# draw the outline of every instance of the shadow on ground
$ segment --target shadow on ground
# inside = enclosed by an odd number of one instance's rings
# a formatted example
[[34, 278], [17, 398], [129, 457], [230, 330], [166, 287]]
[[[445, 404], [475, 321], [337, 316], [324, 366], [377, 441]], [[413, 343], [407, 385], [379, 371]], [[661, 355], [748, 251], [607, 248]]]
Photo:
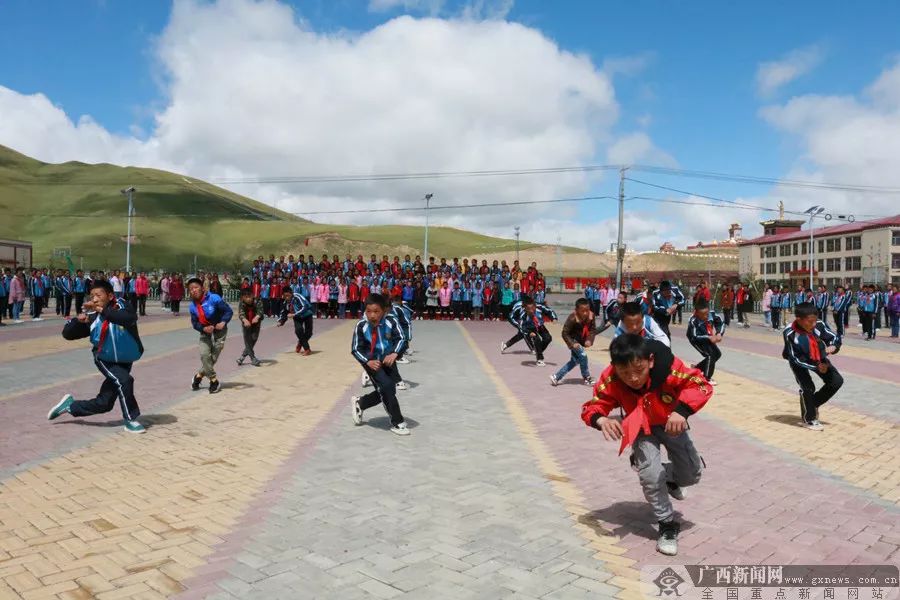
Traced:
[[[375, 417], [371, 419], [367, 419], [364, 424], [379, 429], [386, 430], [390, 430], [391, 426], [390, 419], [386, 416], [382, 416], [380, 417]], [[419, 422], [413, 419], [405, 418], [405, 421], [409, 429], [414, 429], [419, 426]]]
[[[649, 539], [656, 540], [658, 536], [656, 518], [647, 502], [624, 501], [613, 504], [608, 507], [594, 510], [578, 517], [579, 523], [588, 526], [600, 537], [618, 536], [623, 537], [629, 534]], [[681, 530], [685, 531], [690, 529], [694, 526], [693, 522], [684, 520], [676, 510], [675, 517], [681, 524]], [[612, 529], [608, 528], [606, 524], [612, 524]]]

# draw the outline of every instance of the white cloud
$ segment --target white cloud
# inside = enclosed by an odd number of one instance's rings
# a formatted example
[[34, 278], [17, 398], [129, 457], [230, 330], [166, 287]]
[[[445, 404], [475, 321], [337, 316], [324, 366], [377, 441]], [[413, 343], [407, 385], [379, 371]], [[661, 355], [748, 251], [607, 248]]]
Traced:
[[[900, 149], [900, 61], [883, 71], [872, 85], [856, 96], [832, 96], [808, 95], [795, 98], [784, 104], [765, 107], [761, 111], [762, 117], [773, 126], [796, 139], [802, 147], [802, 154], [785, 178], [869, 186], [900, 187], [900, 169], [896, 168]], [[858, 219], [865, 215], [892, 215], [898, 213], [898, 194], [877, 194], [830, 190], [805, 190], [793, 188], [775, 189], [775, 195], [784, 199], [787, 210], [803, 210], [812, 204], [825, 205], [831, 213], [854, 213]]]
[[[444, 15], [448, 16], [448, 9], [446, 0], [369, 0], [368, 8], [369, 12], [388, 12], [397, 10], [409, 13], [418, 13], [433, 16]], [[478, 20], [505, 19], [514, 4], [514, 0], [471, 0], [457, 9], [458, 13], [454, 15], [469, 20]]]
[[607, 163], [612, 164], [622, 164], [626, 165], [640, 163], [658, 166], [675, 167], [678, 163], [672, 156], [655, 146], [649, 136], [643, 132], [635, 132], [620, 137], [609, 146], [607, 152]]
[[[620, 113], [609, 74], [596, 67], [588, 57], [565, 51], [537, 30], [497, 18], [395, 18], [365, 33], [316, 33], [287, 6], [276, 1], [224, 0], [216, 3], [182, 0], [175, 2], [170, 22], [157, 41], [156, 53], [163, 75], [165, 103], [154, 115], [154, 126], [140, 138], [113, 135], [89, 117], [69, 115], [41, 94], [28, 96], [0, 86], [0, 142], [49, 163], [73, 160], [154, 166], [208, 179], [299, 175], [393, 173], [537, 168], [595, 163], [605, 155], [618, 160], [675, 164], [643, 131], [617, 138], [610, 132]], [[381, 182], [233, 185], [231, 189], [295, 212], [421, 206], [424, 193], [434, 192], [434, 203], [458, 205], [590, 195], [597, 177], [573, 173], [554, 175]], [[571, 203], [497, 209], [434, 211], [430, 222], [508, 236], [514, 224], [522, 225], [523, 239], [553, 243], [558, 229], [568, 243], [604, 250], [616, 233], [605, 222], [588, 224], [574, 220], [579, 208]], [[422, 223], [422, 212], [316, 216], [315, 220], [339, 223]], [[658, 247], [646, 219], [635, 221], [635, 234], [646, 230], [647, 240], [628, 237], [638, 247]], [[478, 11], [509, 6], [510, 2], [470, 3]], [[674, 232], [679, 223], [664, 224]]]
[[635, 76], [639, 74], [649, 67], [656, 58], [656, 53], [647, 51], [645, 52], [633, 55], [608, 57], [603, 60], [602, 67], [602, 71], [611, 77], [619, 75], [631, 76]]
[[756, 77], [757, 91], [762, 97], [769, 97], [773, 95], [782, 87], [811, 71], [820, 64], [824, 56], [824, 51], [819, 45], [812, 45], [804, 48], [793, 50], [780, 59], [775, 61], [760, 63], [757, 69]]

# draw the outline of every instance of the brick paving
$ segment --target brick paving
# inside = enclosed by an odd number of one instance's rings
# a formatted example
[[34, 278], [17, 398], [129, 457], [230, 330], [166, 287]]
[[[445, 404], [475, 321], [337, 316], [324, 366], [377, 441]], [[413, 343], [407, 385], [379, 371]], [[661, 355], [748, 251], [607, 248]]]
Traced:
[[[900, 540], [900, 460], [897, 455], [896, 345], [851, 341], [837, 360], [848, 384], [823, 410], [824, 433], [797, 428], [796, 390], [780, 356], [780, 337], [756, 327], [728, 335], [714, 401], [691, 421], [693, 434], [708, 466], [701, 481], [677, 507], [684, 522], [679, 557], [657, 555], [652, 517], [626, 458], [579, 421], [580, 405], [591, 393], [577, 378], [554, 389], [523, 346], [501, 356], [497, 346], [512, 330], [501, 323], [415, 323], [415, 363], [401, 368], [413, 388], [399, 397], [413, 432], [407, 439], [391, 435], [381, 408], [368, 410], [366, 427], [351, 426], [347, 398], [358, 385], [359, 368], [348, 354], [351, 323], [317, 320], [312, 358], [294, 355], [292, 330], [267, 327], [260, 341], [260, 354], [275, 361], [258, 370], [233, 364], [241, 346], [238, 331], [232, 332], [220, 363], [225, 389], [218, 397], [184, 390], [197, 361], [196, 335], [187, 328], [173, 330], [164, 317], [146, 320], [148, 355], [136, 368], [138, 398], [151, 426], [144, 437], [122, 432], [119, 415], [46, 423], [46, 408], [65, 391], [93, 395], [99, 382], [83, 346], [67, 349], [56, 342], [59, 323], [35, 324], [0, 339], [0, 353], [24, 349], [17, 360], [3, 360], [4, 395], [0, 402], [0, 598], [634, 598], [641, 566], [694, 563], [898, 563]], [[569, 358], [557, 336], [547, 355], [551, 367]], [[675, 348], [689, 362], [695, 355], [683, 338], [683, 325], [676, 333]], [[603, 366], [602, 341], [590, 354], [595, 375]]]

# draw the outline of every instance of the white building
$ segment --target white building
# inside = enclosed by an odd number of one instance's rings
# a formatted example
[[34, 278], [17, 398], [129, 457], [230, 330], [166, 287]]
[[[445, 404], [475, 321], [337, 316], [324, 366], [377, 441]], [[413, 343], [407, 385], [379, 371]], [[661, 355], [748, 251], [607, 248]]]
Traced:
[[831, 288], [839, 283], [857, 288], [862, 283], [881, 285], [900, 282], [900, 214], [896, 216], [813, 229], [813, 247], [809, 248], [810, 232], [802, 229], [806, 221], [781, 219], [762, 222], [765, 235], [740, 242], [739, 249], [739, 273], [742, 278], [755, 277], [766, 282], [801, 283], [808, 285], [810, 252], [812, 252], [813, 279], [816, 284], [822, 283]]

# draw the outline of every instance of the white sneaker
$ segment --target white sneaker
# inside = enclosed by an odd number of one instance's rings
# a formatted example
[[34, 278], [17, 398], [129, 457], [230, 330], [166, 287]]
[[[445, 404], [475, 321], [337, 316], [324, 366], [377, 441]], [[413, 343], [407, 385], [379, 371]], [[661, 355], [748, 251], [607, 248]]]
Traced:
[[500, 351], [502, 355], [508, 347], [506, 343], [504, 341], [500, 346]]
[[559, 382], [555, 374], [553, 374], [549, 376], [550, 381], [552, 386], [556, 387], [559, 383]]
[[546, 364], [543, 360], [539, 360], [536, 362], [536, 366], [539, 367], [545, 367], [546, 365]]
[[350, 400], [351, 404], [352, 418], [355, 425], [357, 426], [361, 425], [363, 421], [362, 418], [363, 412], [359, 404], [360, 398], [359, 396], [352, 396]]
[[410, 362], [405, 356], [395, 361], [399, 364], [410, 364]]
[[396, 384], [396, 390], [401, 391], [407, 391], [409, 388], [406, 382], [405, 381], [401, 381]]
[[718, 384], [715, 380], [711, 379], [709, 379], [708, 382], [711, 386], [717, 386]]
[[19, 319], [14, 320], [15, 325], [16, 324], [20, 324], [23, 323], [23, 320]]
[[595, 385], [595, 381], [592, 377], [588, 377], [584, 379], [584, 384], [588, 386], [593, 386]]
[[811, 422], [803, 422], [803, 426], [813, 431], [823, 431], [824, 427], [818, 420], [814, 420]]
[[361, 377], [361, 386], [364, 387], [368, 386], [371, 382], [371, 381], [367, 373], [364, 372]]
[[665, 555], [672, 556], [677, 555], [677, 539], [680, 529], [679, 524], [675, 522], [659, 523], [659, 536], [657, 544], [657, 551]]
[[39, 317], [37, 318], [32, 318], [32, 322], [39, 322], [44, 320], [43, 318]]
[[410, 435], [410, 431], [407, 426], [405, 422], [401, 422], [401, 423], [397, 425], [392, 427], [390, 431], [395, 434], [401, 436], [406, 436]]

